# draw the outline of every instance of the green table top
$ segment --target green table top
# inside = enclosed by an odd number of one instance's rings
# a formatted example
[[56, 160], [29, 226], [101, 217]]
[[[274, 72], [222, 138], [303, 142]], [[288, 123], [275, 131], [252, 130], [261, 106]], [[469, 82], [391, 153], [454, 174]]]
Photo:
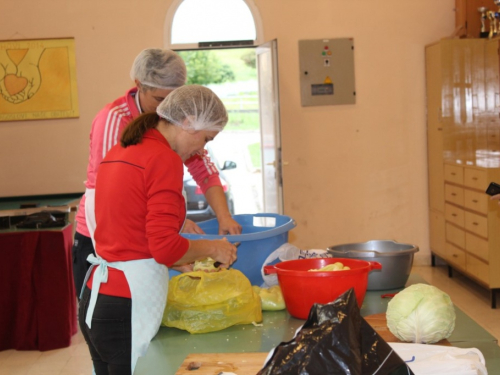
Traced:
[[[305, 321], [291, 317], [286, 310], [274, 312], [267, 311], [263, 313], [263, 326], [243, 325], [234, 326], [217, 332], [201, 334], [189, 334], [188, 332], [172, 328], [162, 327], [151, 343], [145, 357], [139, 358], [134, 375], [174, 375], [186, 356], [191, 353], [215, 353], [268, 352], [281, 342], [290, 340], [294, 335], [296, 331]], [[481, 350], [486, 360], [489, 375], [500, 374], [500, 349], [495, 338], [459, 309], [455, 307], [457, 313], [455, 330], [449, 339], [453, 346], [466, 348], [475, 347]], [[360, 311], [363, 316], [385, 312], [390, 298], [381, 298], [382, 294], [398, 292], [397, 290], [389, 291], [368, 291]], [[425, 283], [424, 279], [418, 275], [411, 274], [406, 286], [417, 283]]]

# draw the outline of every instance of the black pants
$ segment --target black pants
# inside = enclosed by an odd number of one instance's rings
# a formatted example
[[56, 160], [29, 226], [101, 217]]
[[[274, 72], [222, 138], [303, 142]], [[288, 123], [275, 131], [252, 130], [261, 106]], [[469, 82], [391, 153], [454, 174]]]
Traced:
[[85, 322], [86, 313], [89, 305], [91, 290], [86, 287], [79, 305], [79, 316], [78, 318], [81, 331], [87, 343], [93, 363], [96, 375], [131, 375], [131, 346], [132, 333], [131, 326], [132, 302], [130, 298], [115, 297], [99, 294], [97, 300], [92, 320], [91, 328], [90, 330]]
[[73, 275], [75, 287], [76, 296], [79, 298], [87, 271], [91, 265], [87, 260], [88, 255], [93, 254], [95, 255], [93, 244], [91, 238], [83, 235], [75, 231], [74, 242], [72, 249], [73, 269]]

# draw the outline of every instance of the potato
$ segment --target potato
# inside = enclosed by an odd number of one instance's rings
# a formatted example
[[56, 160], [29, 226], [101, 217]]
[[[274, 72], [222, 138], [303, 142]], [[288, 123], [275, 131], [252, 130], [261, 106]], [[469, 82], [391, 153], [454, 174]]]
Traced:
[[320, 272], [331, 271], [348, 270], [351, 268], [347, 266], [345, 266], [340, 262], [336, 262], [332, 264], [330, 264], [328, 265], [319, 269], [310, 269], [309, 272]]

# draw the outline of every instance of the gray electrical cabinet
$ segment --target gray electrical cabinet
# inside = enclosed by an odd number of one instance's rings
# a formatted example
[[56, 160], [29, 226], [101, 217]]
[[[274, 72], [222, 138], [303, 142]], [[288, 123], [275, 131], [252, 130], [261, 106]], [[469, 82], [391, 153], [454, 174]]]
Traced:
[[352, 38], [338, 38], [334, 39], [299, 40], [300, 87], [301, 89], [301, 106], [341, 105], [342, 104], [355, 104], [355, 96], [356, 98], [354, 75], [354, 46]]

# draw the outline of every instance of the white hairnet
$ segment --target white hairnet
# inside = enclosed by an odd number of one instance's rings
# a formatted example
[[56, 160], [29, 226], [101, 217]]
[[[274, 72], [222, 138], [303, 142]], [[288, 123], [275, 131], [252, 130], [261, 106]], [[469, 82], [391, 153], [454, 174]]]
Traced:
[[183, 127], [185, 129], [199, 130], [220, 131], [224, 128], [228, 120], [227, 112], [223, 103], [213, 91], [206, 87], [198, 85], [187, 85], [176, 89], [165, 98], [157, 108], [157, 113], [160, 117], [177, 126]]
[[185, 63], [179, 55], [173, 51], [164, 49], [144, 49], [135, 59], [130, 73], [132, 80], [137, 80], [143, 84], [152, 87], [162, 89], [173, 89], [185, 85], [187, 76]]

